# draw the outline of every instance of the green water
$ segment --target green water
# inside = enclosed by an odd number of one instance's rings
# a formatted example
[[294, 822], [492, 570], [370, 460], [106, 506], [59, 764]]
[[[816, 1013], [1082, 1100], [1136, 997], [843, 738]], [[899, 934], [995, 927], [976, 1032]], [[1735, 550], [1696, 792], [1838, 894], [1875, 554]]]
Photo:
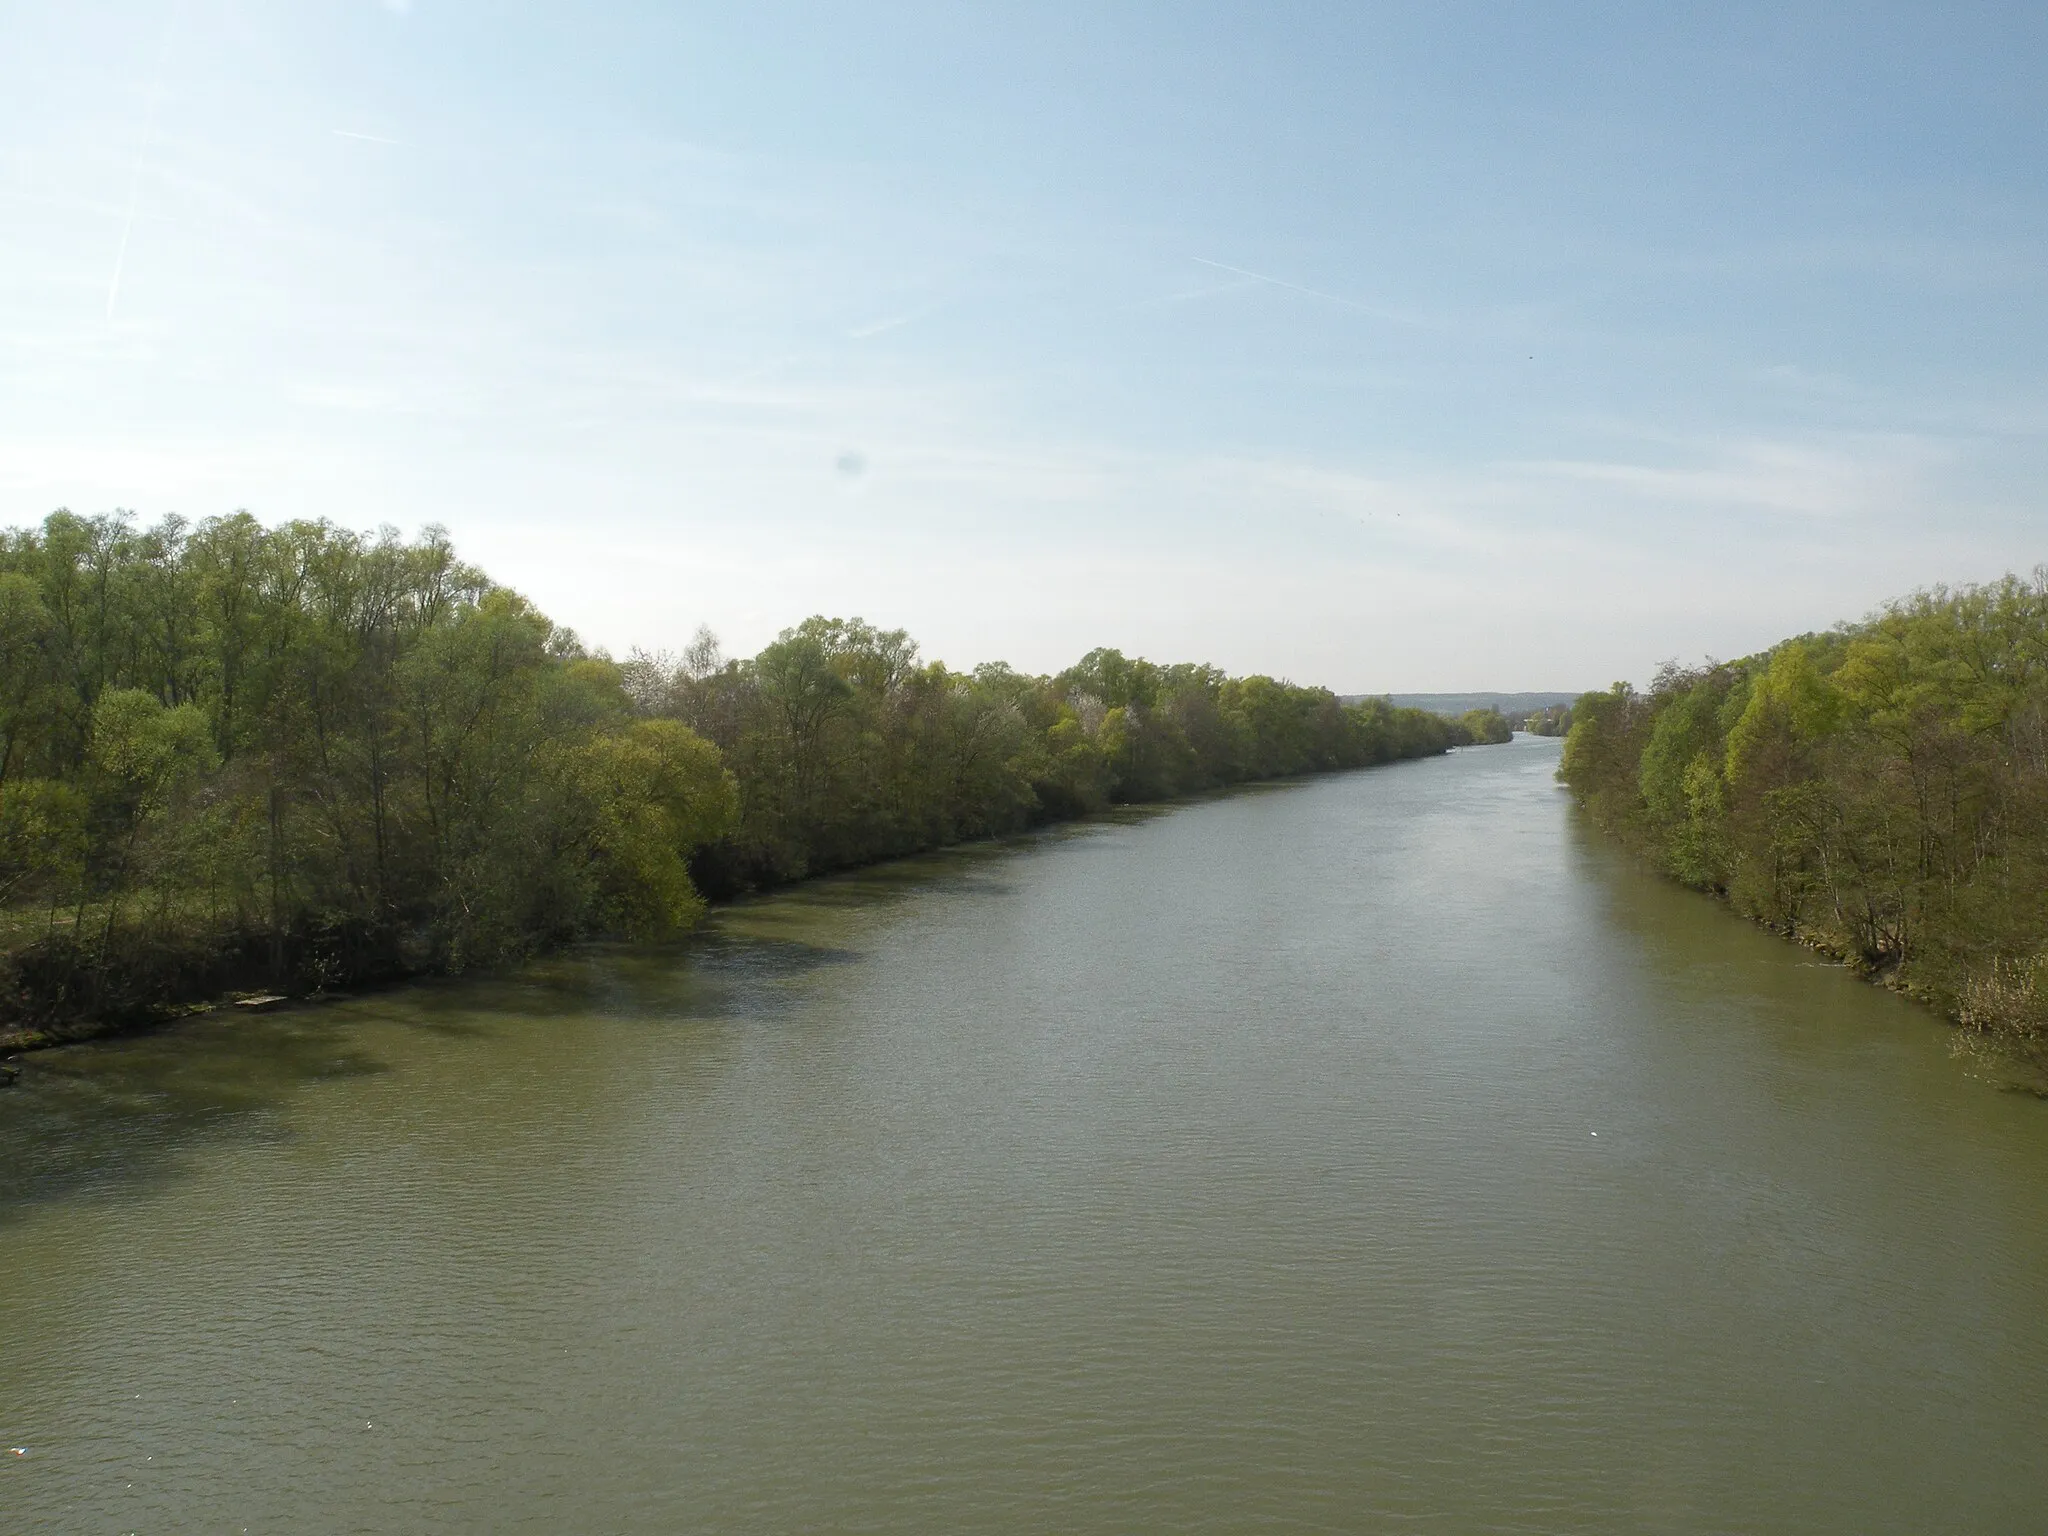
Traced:
[[2048, 1520], [2048, 1106], [1970, 1075], [1931, 1018], [1631, 868], [1578, 826], [1552, 781], [1554, 742], [1515, 745], [1253, 792], [823, 883], [721, 913], [704, 941], [670, 954], [584, 954], [519, 973], [39, 1056], [0, 1106], [0, 1441], [0, 1528], [9, 1531], [1351, 1531], [2020, 1532]]

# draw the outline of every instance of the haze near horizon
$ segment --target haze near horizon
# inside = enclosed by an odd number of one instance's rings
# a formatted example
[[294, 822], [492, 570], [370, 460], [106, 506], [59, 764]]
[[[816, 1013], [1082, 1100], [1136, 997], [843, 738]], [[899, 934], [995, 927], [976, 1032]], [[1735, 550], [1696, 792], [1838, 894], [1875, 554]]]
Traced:
[[34, 523], [55, 508], [448, 526], [462, 552], [597, 645], [679, 647], [702, 621], [742, 655], [812, 611], [907, 627], [931, 656], [1055, 671], [1095, 644], [1363, 692], [1568, 689], [1646, 675], [1666, 656], [1738, 655], [1932, 582], [1984, 580], [2043, 558], [2043, 15], [2020, 8], [1743, 6], [1690, 17], [1628, 7], [1119, 6], [1112, 9], [626, 5], [513, 13], [449, 0], [272, 7], [191, 1], [0, 7], [0, 524]]

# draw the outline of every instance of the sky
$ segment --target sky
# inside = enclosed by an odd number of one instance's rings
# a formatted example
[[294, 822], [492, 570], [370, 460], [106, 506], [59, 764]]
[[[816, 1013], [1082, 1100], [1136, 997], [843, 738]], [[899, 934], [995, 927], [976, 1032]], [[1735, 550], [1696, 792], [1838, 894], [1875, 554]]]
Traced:
[[1921, 585], [1989, 579], [2048, 559], [2048, 9], [2038, 6], [1153, 3], [488, 5], [460, 0], [0, 0], [0, 525], [31, 525], [56, 508], [448, 528], [462, 553], [597, 646], [679, 648], [705, 622], [739, 655], [816, 611], [908, 628], [931, 658], [1055, 671], [1097, 644], [1355, 691], [1589, 688], [1852, 619]]

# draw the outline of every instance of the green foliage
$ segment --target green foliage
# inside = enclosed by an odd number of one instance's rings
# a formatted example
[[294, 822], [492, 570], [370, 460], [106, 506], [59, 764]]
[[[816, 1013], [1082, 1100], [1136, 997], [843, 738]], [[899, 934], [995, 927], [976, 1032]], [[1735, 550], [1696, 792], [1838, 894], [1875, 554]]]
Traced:
[[732, 822], [734, 791], [712, 747], [676, 723], [637, 720], [623, 671], [458, 560], [437, 529], [414, 541], [302, 522], [267, 531], [245, 515], [138, 531], [124, 518], [55, 514], [39, 529], [0, 534], [0, 889], [12, 942], [57, 945], [64, 963], [15, 971], [92, 978], [141, 953], [241, 955], [229, 969], [277, 985], [382, 970], [469, 965], [586, 932], [658, 933], [687, 922], [701, 909], [688, 861]]
[[585, 934], [663, 935], [695, 920], [704, 897], [1089, 812], [1243, 781], [1436, 753], [1465, 738], [1459, 726], [1375, 700], [1347, 709], [1326, 691], [1097, 650], [1057, 678], [1028, 677], [994, 664], [964, 675], [922, 660], [908, 635], [853, 619], [808, 618], [749, 660], [726, 661], [707, 631], [679, 659], [637, 653], [622, 664], [592, 653], [521, 598], [459, 562], [439, 529], [412, 541], [303, 522], [267, 530], [245, 515], [138, 530], [126, 519], [57, 513], [39, 529], [0, 534], [0, 894], [10, 934], [8, 1007], [59, 1014], [242, 978], [276, 986], [481, 963]]
[[49, 780], [16, 780], [0, 785], [0, 903], [72, 889], [83, 875], [88, 843], [89, 798], [75, 787]]
[[673, 720], [640, 720], [621, 729], [593, 734], [563, 756], [564, 822], [574, 818], [596, 897], [593, 909], [611, 929], [635, 936], [655, 936], [687, 925], [700, 915], [704, 904], [689, 876], [690, 855], [725, 832], [736, 811], [736, 791], [713, 746]]
[[1497, 708], [1487, 707], [1468, 710], [1456, 721], [1454, 734], [1459, 745], [1504, 744], [1512, 740], [1513, 726]]
[[1982, 1029], [2048, 1036], [2038, 979], [2048, 963], [2048, 569], [2030, 579], [1915, 594], [1861, 624], [1789, 640], [1762, 655], [1693, 671], [1665, 668], [1646, 696], [1622, 686], [1577, 701], [1560, 774], [1597, 820], [1688, 883], [1722, 893], [1741, 911], [1929, 998]]
[[1211, 666], [1155, 663], [1101, 648], [1053, 678], [1028, 677], [996, 663], [965, 674], [918, 661], [917, 648], [901, 631], [881, 631], [863, 621], [816, 618], [787, 631], [752, 660], [712, 664], [716, 643], [700, 636], [694, 659], [637, 655], [628, 665], [640, 709], [682, 720], [719, 747], [739, 786], [734, 832], [698, 857], [696, 870], [714, 891], [726, 892], [1020, 828], [1117, 804], [1161, 799], [1253, 779], [1356, 766], [1442, 752], [1455, 740], [1453, 724], [1376, 700], [1345, 708], [1332, 694], [1263, 677], [1231, 678]]
[[176, 790], [219, 764], [206, 717], [193, 704], [166, 707], [156, 696], [138, 688], [123, 687], [105, 690], [93, 709], [92, 761], [95, 766], [134, 797], [139, 807], [158, 807]]

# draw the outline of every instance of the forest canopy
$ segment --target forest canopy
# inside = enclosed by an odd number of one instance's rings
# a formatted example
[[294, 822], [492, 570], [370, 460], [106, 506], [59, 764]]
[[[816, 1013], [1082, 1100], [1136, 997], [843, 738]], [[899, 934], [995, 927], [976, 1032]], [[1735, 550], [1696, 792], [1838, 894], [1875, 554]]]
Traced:
[[1972, 1027], [2020, 1041], [2048, 1042], [2048, 567], [2027, 578], [1924, 592], [1894, 603], [1869, 620], [1787, 640], [1759, 656], [1694, 668], [1664, 667], [1646, 694], [1621, 683], [1574, 705], [1560, 775], [1595, 818], [1685, 883], [1723, 895], [1741, 912], [1933, 1001]]
[[1075, 815], [1242, 782], [1433, 754], [1476, 737], [1468, 727], [1374, 699], [1346, 707], [1325, 690], [1095, 650], [1054, 678], [1023, 675], [997, 662], [959, 673], [921, 657], [909, 635], [854, 619], [805, 619], [752, 658], [725, 659], [707, 632], [681, 656], [639, 652], [615, 662], [458, 558], [443, 532], [362, 534], [317, 521], [266, 528], [247, 515], [137, 527], [128, 517], [56, 514], [37, 529], [0, 533], [0, 1030], [135, 1013], [242, 984], [301, 988], [484, 963], [585, 935], [658, 936], [689, 924], [712, 897]]

